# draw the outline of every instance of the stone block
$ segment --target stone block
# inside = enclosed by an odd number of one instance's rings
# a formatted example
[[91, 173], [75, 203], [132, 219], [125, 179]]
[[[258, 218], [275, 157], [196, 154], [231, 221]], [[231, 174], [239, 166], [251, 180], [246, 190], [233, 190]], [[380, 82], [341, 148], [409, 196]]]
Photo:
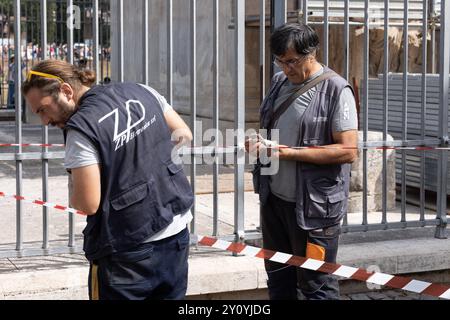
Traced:
[[[383, 169], [383, 150], [368, 149], [367, 154], [368, 179], [367, 183], [368, 201], [368, 212], [382, 211]], [[350, 192], [349, 207], [348, 212], [362, 212], [363, 182], [363, 156], [361, 151], [358, 158], [352, 165], [351, 172]], [[387, 150], [387, 188], [388, 192], [387, 197], [387, 210], [395, 209], [396, 188], [395, 179], [395, 150]], [[383, 132], [369, 131], [367, 138], [367, 142], [379, 141], [383, 141]], [[363, 136], [363, 132], [359, 132], [359, 141], [364, 141]], [[394, 141], [393, 137], [388, 134], [387, 141]]]

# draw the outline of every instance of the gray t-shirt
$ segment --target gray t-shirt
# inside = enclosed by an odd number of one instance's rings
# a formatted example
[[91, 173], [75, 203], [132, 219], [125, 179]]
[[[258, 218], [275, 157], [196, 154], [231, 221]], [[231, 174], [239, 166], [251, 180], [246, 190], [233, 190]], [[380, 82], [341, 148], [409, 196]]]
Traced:
[[[68, 169], [80, 168], [96, 164], [101, 164], [101, 160], [98, 152], [96, 148], [86, 135], [76, 130], [69, 129], [67, 133], [65, 151], [65, 168]], [[193, 218], [190, 210], [183, 214], [175, 216], [173, 222], [167, 227], [143, 242], [150, 242], [164, 239], [181, 232], [192, 219]], [[156, 91], [150, 87], [142, 85], [145, 88], [152, 93], [159, 103], [164, 114], [165, 113], [173, 108], [166, 102], [168, 101]]]
[[[281, 116], [275, 124], [274, 129], [279, 129], [279, 144], [283, 145], [292, 146], [297, 145], [299, 136], [299, 121], [317, 91], [317, 86], [309, 90], [298, 98]], [[296, 202], [296, 180], [292, 178], [296, 176], [296, 162], [281, 160], [279, 163], [279, 169], [277, 174], [271, 176], [270, 188], [274, 195], [286, 201], [292, 202]], [[358, 129], [358, 124], [356, 106], [355, 100], [351, 89], [345, 88], [341, 93], [336, 111], [332, 120], [332, 128], [333, 132], [341, 132]], [[296, 90], [306, 84], [295, 85], [287, 81], [280, 90], [279, 94], [275, 102], [275, 110]], [[307, 80], [310, 81], [324, 73], [323, 68]]]

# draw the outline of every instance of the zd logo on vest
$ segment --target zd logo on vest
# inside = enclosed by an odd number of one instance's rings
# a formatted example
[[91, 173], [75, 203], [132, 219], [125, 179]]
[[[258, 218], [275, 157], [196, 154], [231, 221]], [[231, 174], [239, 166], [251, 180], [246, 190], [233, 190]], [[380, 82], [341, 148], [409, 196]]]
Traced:
[[[156, 115], [149, 121], [139, 128], [134, 129], [146, 120], [146, 112], [145, 108], [141, 102], [137, 100], [130, 100], [126, 102], [126, 110], [127, 114], [126, 129], [119, 133], [119, 125], [120, 121], [119, 114], [119, 108], [114, 109], [114, 110], [107, 114], [98, 121], [99, 124], [106, 120], [106, 119], [114, 115], [114, 132], [113, 141], [116, 145], [115, 150], [116, 151], [123, 147], [126, 144], [137, 137], [156, 121]], [[133, 122], [133, 114], [138, 117], [141, 116], [137, 121]]]

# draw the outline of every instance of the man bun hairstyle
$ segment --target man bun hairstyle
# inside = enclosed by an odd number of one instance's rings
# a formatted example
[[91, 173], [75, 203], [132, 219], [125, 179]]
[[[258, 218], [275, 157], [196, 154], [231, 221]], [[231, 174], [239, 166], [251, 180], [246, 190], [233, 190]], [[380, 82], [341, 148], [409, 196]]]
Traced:
[[90, 87], [95, 84], [96, 80], [96, 75], [94, 71], [90, 70], [86, 70], [82, 71], [78, 71], [80, 82], [85, 86]]
[[[95, 72], [88, 70], [80, 70], [70, 63], [60, 60], [49, 59], [42, 61], [33, 67], [31, 70], [51, 75], [58, 77], [70, 85], [75, 90], [77, 90], [84, 86], [90, 87], [96, 83], [96, 76]], [[48, 78], [44, 76], [32, 75], [30, 79], [26, 79], [22, 86], [24, 95], [26, 95], [31, 88], [39, 88], [47, 95], [57, 95], [60, 89], [62, 82], [58, 79], [52, 78]]]
[[282, 56], [290, 49], [294, 49], [298, 54], [303, 55], [316, 54], [320, 44], [318, 35], [312, 28], [307, 25], [298, 23], [288, 23], [276, 29], [273, 33], [270, 40], [270, 45], [272, 52], [275, 56]]

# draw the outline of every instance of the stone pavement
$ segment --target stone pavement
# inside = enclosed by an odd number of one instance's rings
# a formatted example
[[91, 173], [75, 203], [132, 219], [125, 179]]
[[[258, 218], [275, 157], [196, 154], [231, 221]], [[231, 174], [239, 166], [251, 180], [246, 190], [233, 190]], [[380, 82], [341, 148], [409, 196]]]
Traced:
[[359, 293], [344, 295], [341, 296], [341, 300], [443, 300], [438, 298], [406, 292], [399, 290], [382, 290], [380, 291], [374, 291], [362, 293]]
[[[67, 254], [68, 219], [66, 214], [52, 209], [49, 213], [49, 235], [51, 248], [46, 256], [42, 256], [42, 208], [35, 205], [24, 204], [23, 223], [24, 253], [31, 256], [23, 257], [15, 250], [16, 232], [15, 200], [0, 199], [1, 214], [0, 219], [0, 299], [87, 299], [86, 283], [88, 266], [81, 252], [82, 237], [81, 232], [85, 225], [84, 217], [75, 217], [76, 246], [73, 254]], [[338, 259], [341, 264], [366, 268], [375, 266], [383, 272], [393, 274], [424, 273], [422, 280], [429, 281], [427, 272], [450, 269], [450, 240], [438, 240], [433, 237], [434, 228], [424, 228], [366, 233], [346, 234], [342, 236]], [[210, 298], [218, 299], [225, 297], [234, 299], [247, 298], [266, 299], [266, 276], [262, 260], [249, 257], [234, 257], [228, 253], [194, 246], [191, 251], [188, 296], [192, 298]], [[213, 197], [210, 193], [212, 180], [208, 167], [200, 166], [197, 172], [196, 233], [208, 235], [212, 233], [212, 219]], [[234, 216], [233, 171], [232, 167], [222, 166], [220, 182], [218, 229], [219, 235], [233, 235]], [[50, 202], [65, 205], [67, 201], [67, 180], [61, 160], [50, 160]], [[23, 195], [33, 200], [41, 198], [41, 163], [37, 161], [25, 161], [24, 168]], [[251, 177], [247, 171], [245, 181], [245, 208], [244, 225], [246, 230], [255, 230], [259, 225], [259, 203], [257, 197], [251, 190]], [[427, 299], [395, 290], [382, 291], [364, 289], [356, 291], [343, 289], [343, 299]], [[14, 163], [0, 160], [0, 191], [14, 194], [16, 189]], [[24, 143], [40, 142], [40, 127], [26, 126], [24, 130]], [[2, 142], [13, 142], [14, 127], [1, 125]], [[407, 205], [407, 219], [418, 219], [418, 207]], [[50, 129], [50, 143], [62, 143], [59, 130]], [[400, 221], [399, 205], [388, 213], [388, 221]], [[361, 224], [362, 217], [361, 213], [348, 214], [349, 224]], [[377, 212], [369, 214], [369, 223], [381, 221], [381, 213]], [[442, 277], [432, 281], [448, 282], [450, 277]], [[427, 209], [427, 217], [434, 217], [435, 213]], [[40, 151], [40, 148], [30, 148], [25, 151]], [[342, 280], [342, 289], [346, 288], [346, 282]], [[14, 152], [10, 148], [0, 152]]]
[[[433, 239], [434, 228], [423, 228], [403, 233], [402, 238], [396, 238], [403, 231], [399, 230], [375, 234], [370, 238], [368, 234], [350, 234], [342, 236], [338, 257], [338, 262], [344, 265], [375, 269], [388, 274], [402, 274], [421, 273], [420, 277], [415, 275], [413, 279], [439, 283], [449, 282], [449, 274], [431, 277], [430, 272], [435, 271], [450, 270], [450, 240]], [[19, 257], [11, 256], [0, 260], [0, 299], [87, 299], [86, 281], [88, 273], [88, 265], [83, 255], [77, 254], [54, 254], [47, 256]], [[245, 256], [234, 257], [228, 252], [199, 246], [191, 248], [189, 261], [190, 267], [188, 291], [188, 298], [197, 299], [267, 299], [266, 284], [267, 277], [264, 268], [263, 260]], [[348, 280], [341, 280], [343, 299], [414, 299], [418, 296], [401, 292], [397, 295], [389, 290], [375, 296], [376, 290], [371, 290], [362, 282], [357, 290], [353, 289]], [[199, 195], [197, 207], [197, 227], [199, 233], [207, 234], [211, 233], [212, 206], [209, 195]], [[220, 194], [220, 221], [219, 226], [221, 234], [232, 234], [233, 210], [233, 194]], [[253, 193], [246, 193], [246, 217], [245, 224], [248, 229], [257, 226], [257, 212], [253, 208], [258, 205]], [[39, 248], [39, 241], [27, 245]], [[80, 250], [81, 238], [77, 236], [78, 251]], [[5, 244], [11, 251], [14, 247], [14, 243]], [[63, 246], [65, 243], [57, 242], [51, 246]], [[38, 218], [35, 223], [41, 223]]]

